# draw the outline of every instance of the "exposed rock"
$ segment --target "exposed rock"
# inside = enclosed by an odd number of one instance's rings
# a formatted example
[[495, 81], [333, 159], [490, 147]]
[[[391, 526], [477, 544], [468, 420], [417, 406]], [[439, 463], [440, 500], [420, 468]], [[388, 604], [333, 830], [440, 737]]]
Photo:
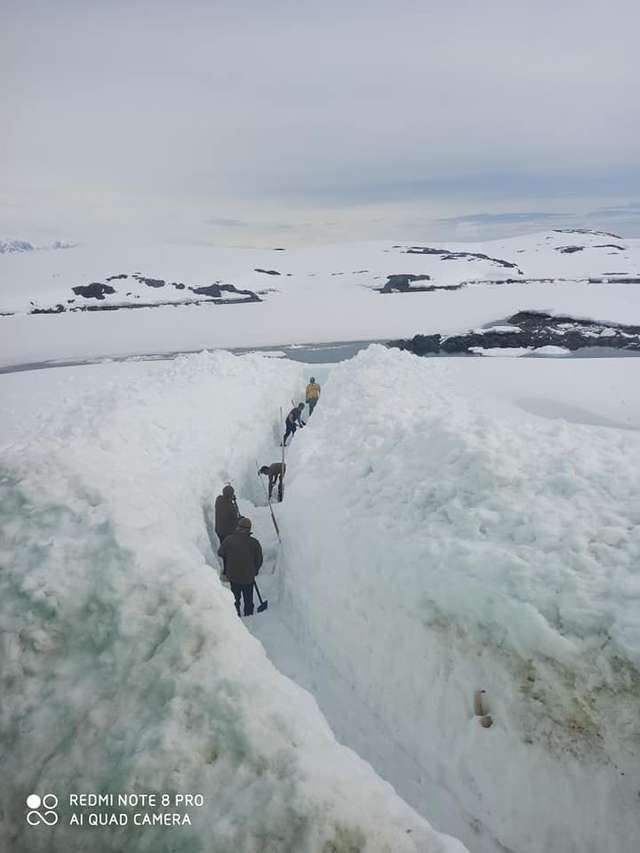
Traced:
[[46, 314], [57, 314], [65, 312], [65, 308], [62, 304], [58, 304], [54, 307], [46, 308], [36, 308], [32, 309], [29, 313], [33, 315]]
[[205, 295], [210, 296], [214, 298], [222, 298], [222, 288], [219, 283], [215, 283], [208, 286], [195, 287], [197, 288], [190, 287], [189, 290], [194, 293], [200, 295]]
[[71, 288], [74, 293], [78, 296], [82, 296], [86, 298], [94, 298], [100, 300], [104, 300], [104, 294], [112, 294], [117, 291], [110, 285], [97, 282], [94, 282], [85, 286], [76, 286]]
[[[253, 291], [236, 289], [235, 285], [215, 283], [214, 284], [195, 288], [189, 287], [190, 292], [200, 295], [208, 295], [215, 299], [222, 299], [224, 291], [246, 297], [245, 299], [234, 300], [237, 301], [261, 301], [259, 297]], [[224, 299], [225, 303], [233, 300]]]
[[461, 259], [474, 260], [486, 260], [505, 268], [516, 269], [520, 275], [523, 275], [516, 264], [502, 259], [491, 257], [483, 253], [463, 252], [452, 252], [449, 250], [427, 247], [413, 246], [403, 252], [409, 254], [440, 255], [442, 260], [457, 260]]
[[473, 354], [473, 348], [536, 348], [551, 345], [573, 351], [587, 347], [603, 347], [635, 351], [640, 351], [640, 327], [578, 319], [567, 316], [553, 316], [543, 312], [521, 311], [491, 327], [469, 331], [461, 335], [443, 336], [439, 334], [417, 335], [412, 339], [389, 342], [388, 346], [412, 352], [417, 355], [448, 354]]
[[567, 254], [583, 251], [585, 247], [583, 246], [565, 246], [563, 247], [556, 247], [556, 251], [563, 253], [569, 253]]
[[[240, 296], [236, 299], [231, 299], [217, 300], [209, 298], [201, 299], [185, 299], [178, 301], [155, 302], [149, 303], [143, 302], [134, 304], [130, 303], [125, 304], [115, 303], [93, 304], [78, 306], [68, 310], [72, 312], [84, 312], [130, 310], [145, 308], [177, 307], [199, 305], [213, 305], [217, 306], [231, 304], [236, 304], [261, 301], [257, 295], [250, 296]], [[58, 313], [52, 309], [42, 310], [35, 310], [29, 313]], [[141, 298], [136, 295], [136, 299]]]
[[618, 235], [610, 232], [606, 232], [583, 228], [575, 228], [573, 229], [553, 229], [554, 233], [578, 234], [583, 235], [590, 235], [611, 237], [618, 240], [623, 239]]
[[134, 278], [152, 288], [157, 288], [164, 287], [166, 283], [165, 280], [144, 277], [138, 274], [135, 274]]
[[115, 275], [107, 277], [106, 280], [107, 281], [126, 279], [128, 278], [128, 274], [117, 274], [119, 275]]
[[269, 270], [258, 268], [254, 268], [254, 271], [265, 274], [275, 276], [273, 275], [277, 276], [281, 275], [281, 273], [275, 270]]
[[622, 251], [626, 251], [626, 247], [615, 244], [599, 244], [594, 246], [594, 248], [611, 248], [616, 249]]
[[387, 277], [387, 282], [380, 290], [381, 293], [389, 293], [395, 291], [405, 292], [410, 290], [414, 292], [424, 290], [426, 288], [419, 287], [415, 288], [410, 286], [412, 282], [421, 281], [430, 281], [431, 277], [427, 275], [401, 274], [392, 274]]

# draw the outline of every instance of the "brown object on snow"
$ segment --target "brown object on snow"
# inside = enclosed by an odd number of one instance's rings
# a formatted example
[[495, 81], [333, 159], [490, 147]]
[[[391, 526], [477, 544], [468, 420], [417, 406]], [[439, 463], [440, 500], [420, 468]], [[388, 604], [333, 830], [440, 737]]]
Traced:
[[486, 690], [477, 690], [474, 694], [473, 707], [474, 705], [474, 713], [479, 719], [480, 724], [485, 728], [489, 728], [493, 723], [492, 717], [487, 712], [484, 703], [484, 698], [486, 694]]

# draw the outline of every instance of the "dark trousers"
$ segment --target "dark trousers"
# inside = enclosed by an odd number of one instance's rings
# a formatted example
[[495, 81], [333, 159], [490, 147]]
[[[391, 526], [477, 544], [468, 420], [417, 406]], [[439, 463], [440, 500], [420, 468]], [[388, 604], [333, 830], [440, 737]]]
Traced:
[[297, 428], [296, 423], [292, 424], [288, 422], [286, 424], [286, 431], [283, 440], [283, 444], [286, 445], [287, 438], [291, 435], [294, 435]]
[[277, 475], [276, 477], [269, 480], [269, 488], [268, 495], [270, 501], [273, 493], [273, 491], [276, 481], [278, 482], [278, 502], [282, 502], [283, 496], [283, 482], [282, 475]]
[[236, 611], [240, 617], [240, 607], [241, 595], [244, 601], [244, 616], [252, 615], [254, 611], [253, 592], [253, 583], [249, 584], [239, 584], [231, 582], [230, 586], [234, 596]]
[[312, 414], [315, 407], [318, 401], [317, 399], [313, 399], [307, 401], [309, 408], [309, 416]]

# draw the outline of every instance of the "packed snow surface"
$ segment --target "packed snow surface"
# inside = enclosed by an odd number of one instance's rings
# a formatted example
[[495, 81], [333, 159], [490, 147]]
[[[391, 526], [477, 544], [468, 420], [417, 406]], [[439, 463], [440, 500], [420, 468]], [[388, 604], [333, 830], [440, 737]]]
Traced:
[[[286, 502], [277, 510], [285, 544], [278, 584], [286, 627], [306, 663], [301, 670], [339, 736], [375, 765], [406, 799], [477, 852], [510, 850], [519, 853], [637, 853], [640, 840], [640, 549], [640, 412], [636, 361], [555, 362], [536, 360], [427, 360], [373, 346], [350, 362], [334, 367], [309, 425], [291, 446]], [[474, 693], [481, 688], [494, 725], [484, 729], [474, 716]]]
[[[347, 340], [377, 340], [435, 333], [454, 334], [488, 323], [496, 323], [518, 311], [530, 309], [568, 314], [610, 322], [640, 323], [640, 242], [597, 233], [568, 233], [553, 231], [485, 243], [432, 245], [427, 241], [401, 243], [361, 243], [282, 251], [230, 249], [203, 246], [77, 247], [71, 251], [13, 253], [0, 256], [0, 313], [13, 315], [0, 317], [0, 364], [114, 355]], [[192, 304], [198, 289], [220, 283], [255, 294], [261, 301], [244, 304]], [[429, 292], [379, 292], [390, 276], [421, 276], [416, 286], [435, 288]], [[98, 298], [81, 296], [72, 289], [98, 283], [110, 288]], [[238, 294], [225, 291], [220, 298], [233, 303]], [[57, 314], [29, 314], [35, 310], [60, 310]], [[144, 303], [159, 307], [131, 309]]]
[[[278, 406], [300, 387], [302, 368], [276, 359], [218, 354], [190, 357], [163, 364], [115, 364], [0, 377], [7, 419], [3, 421], [0, 464], [0, 565], [2, 727], [0, 749], [0, 849], [14, 853], [93, 851], [290, 851], [294, 853], [414, 852], [463, 853], [461, 843], [438, 834], [350, 749], [338, 744], [312, 697], [276, 670], [234, 611], [231, 594], [219, 582], [203, 515], [226, 480], [232, 479], [242, 497], [257, 485], [253, 460], [270, 449]], [[71, 793], [202, 793], [203, 807], [176, 810], [190, 813], [190, 827], [72, 827], [66, 798]], [[54, 792], [60, 800], [60, 821], [54, 828], [27, 826], [25, 799], [32, 792]], [[273, 555], [268, 555], [265, 572], [273, 571]]]

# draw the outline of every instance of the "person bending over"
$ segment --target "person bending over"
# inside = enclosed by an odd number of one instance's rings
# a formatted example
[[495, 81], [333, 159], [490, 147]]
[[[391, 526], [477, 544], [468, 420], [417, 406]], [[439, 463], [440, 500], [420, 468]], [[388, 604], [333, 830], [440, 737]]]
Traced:
[[275, 462], [268, 466], [264, 465], [259, 469], [259, 473], [268, 477], [268, 496], [270, 501], [276, 481], [278, 482], [278, 502], [282, 502], [283, 494], [283, 478], [286, 471], [286, 464], [282, 462]]

